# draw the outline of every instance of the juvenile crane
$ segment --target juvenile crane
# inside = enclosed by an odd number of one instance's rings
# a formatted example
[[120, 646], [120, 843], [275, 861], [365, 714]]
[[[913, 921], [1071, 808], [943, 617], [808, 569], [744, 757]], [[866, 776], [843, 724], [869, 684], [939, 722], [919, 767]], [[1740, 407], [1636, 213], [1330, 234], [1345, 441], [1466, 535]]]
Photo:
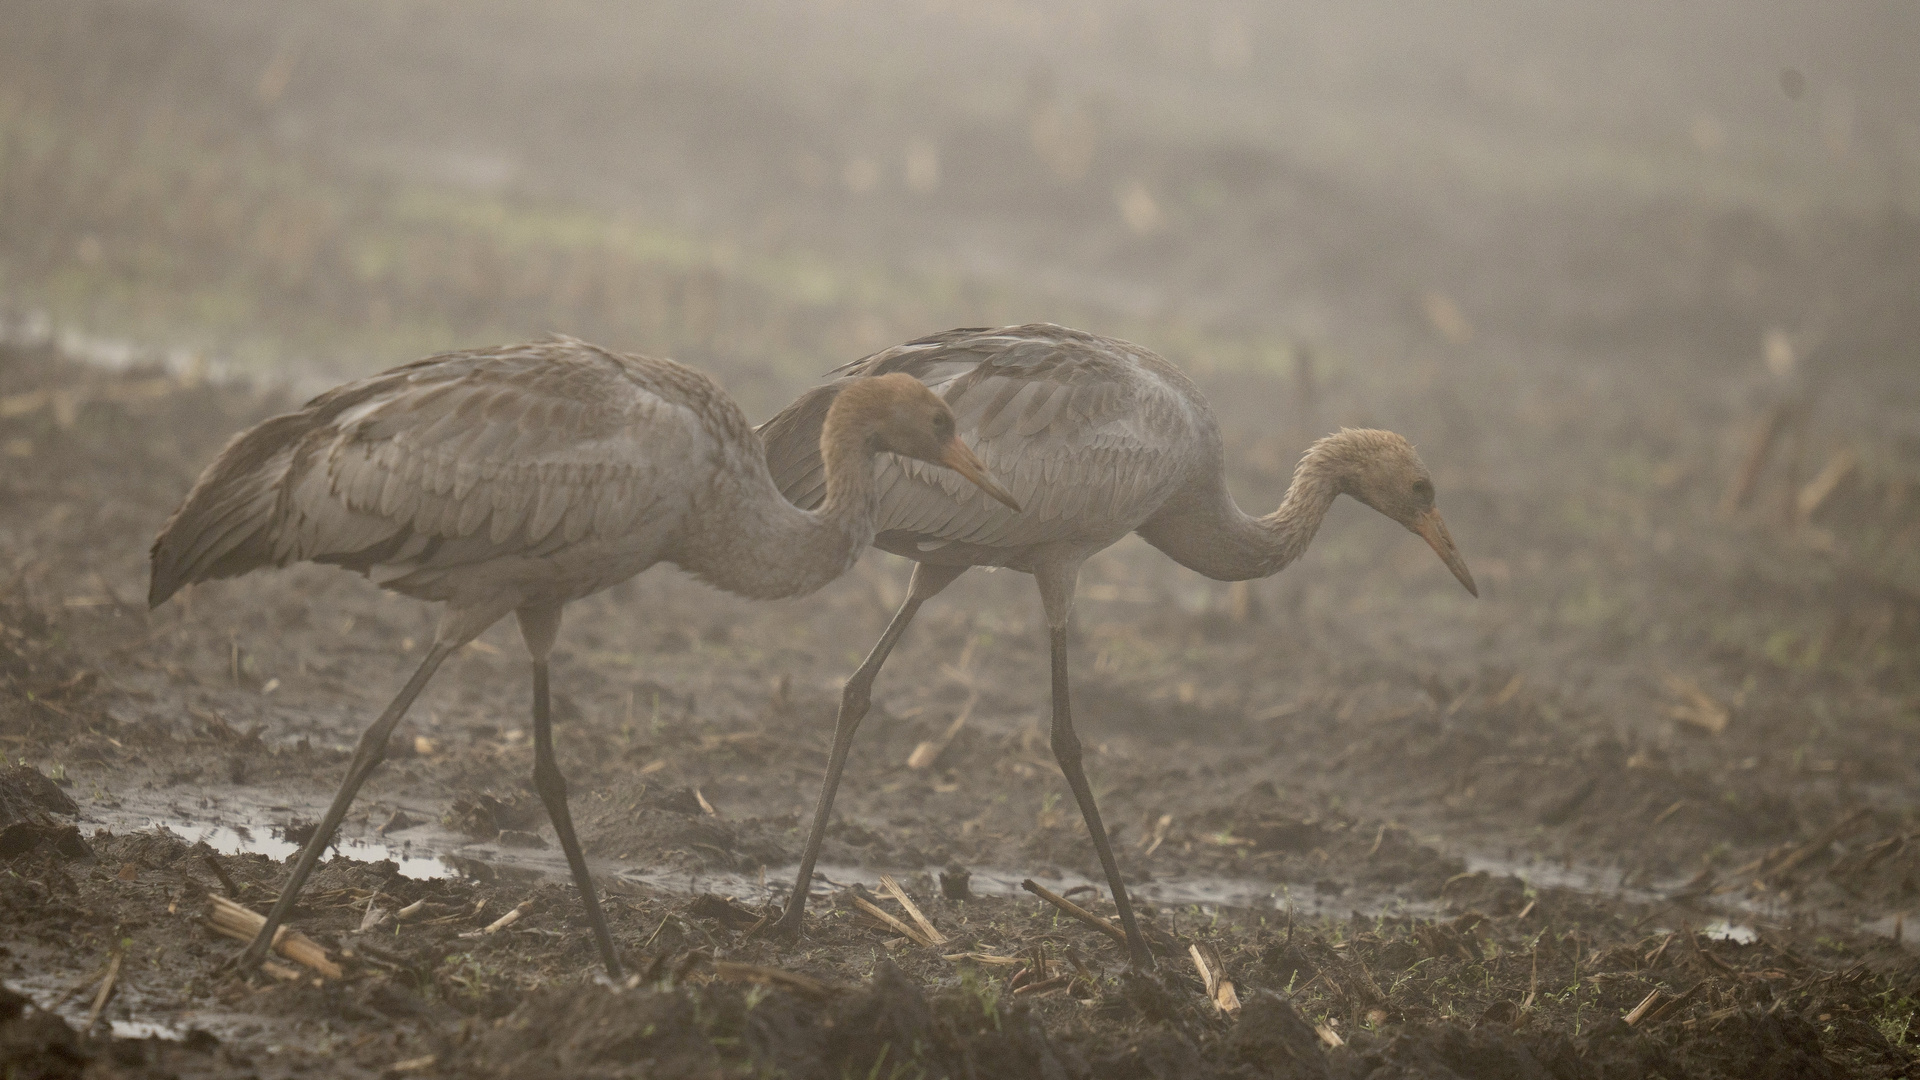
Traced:
[[952, 406], [962, 432], [1026, 510], [1016, 516], [916, 461], [890, 461], [880, 467], [877, 546], [915, 561], [908, 596], [843, 691], [827, 773], [781, 929], [796, 935], [851, 739], [868, 709], [873, 680], [921, 605], [973, 566], [1008, 567], [1034, 575], [1050, 631], [1053, 752], [1080, 808], [1112, 893], [1135, 966], [1152, 967], [1088, 782], [1070, 712], [1066, 635], [1079, 567], [1092, 555], [1134, 531], [1179, 563], [1218, 581], [1272, 576], [1302, 555], [1337, 495], [1348, 494], [1422, 536], [1472, 595], [1478, 591], [1436, 508], [1431, 476], [1407, 440], [1388, 431], [1345, 430], [1317, 441], [1301, 459], [1286, 497], [1274, 513], [1256, 518], [1241, 511], [1228, 492], [1220, 427], [1201, 393], [1178, 369], [1143, 347], [1046, 323], [996, 329], [959, 329], [900, 345], [837, 369], [841, 379], [808, 392], [760, 428], [776, 484], [800, 507], [830, 499], [831, 483], [817, 443], [835, 402], [865, 378], [905, 373], [922, 382]]
[[874, 536], [878, 497], [875, 462], [887, 451], [953, 470], [1011, 508], [1015, 505], [956, 434], [950, 408], [911, 375], [891, 375], [849, 382], [815, 427], [825, 486], [816, 510], [802, 511], [780, 495], [768, 472], [764, 447], [736, 404], [706, 375], [672, 361], [623, 355], [563, 337], [540, 343], [438, 355], [342, 386], [236, 436], [205, 471], [153, 543], [150, 604], [156, 606], [188, 584], [306, 560], [358, 570], [391, 591], [446, 604], [426, 657], [398, 695], [360, 739], [341, 787], [240, 964], [257, 964], [408, 707], [447, 657], [511, 611], [516, 616], [533, 664], [534, 785], [552, 821], [609, 975], [621, 969], [572, 823], [551, 740], [547, 662], [564, 606], [667, 560], [722, 589], [757, 599], [811, 593], [847, 570]]

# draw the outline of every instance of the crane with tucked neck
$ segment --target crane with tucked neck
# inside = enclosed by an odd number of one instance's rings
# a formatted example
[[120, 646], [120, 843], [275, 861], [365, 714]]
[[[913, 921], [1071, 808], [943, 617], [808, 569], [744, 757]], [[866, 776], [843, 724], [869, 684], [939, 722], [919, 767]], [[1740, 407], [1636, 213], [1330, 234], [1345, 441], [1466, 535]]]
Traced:
[[1407, 440], [1389, 431], [1344, 430], [1315, 442], [1301, 459], [1283, 503], [1261, 518], [1241, 511], [1227, 490], [1223, 440], [1215, 417], [1195, 384], [1149, 349], [1048, 323], [995, 329], [959, 329], [902, 344], [838, 369], [839, 380], [808, 392], [760, 428], [776, 483], [798, 506], [816, 505], [831, 492], [818, 435], [835, 401], [862, 378], [908, 373], [951, 405], [961, 430], [1025, 510], [1013, 515], [921, 463], [901, 460], [882, 466], [876, 546], [916, 561], [907, 596], [877, 643], [844, 687], [829, 763], [795, 885], [780, 925], [789, 934], [800, 933], [808, 890], [853, 735], [870, 706], [872, 682], [921, 605], [973, 566], [1013, 568], [1034, 575], [1049, 628], [1052, 677], [1052, 749], [1085, 820], [1136, 966], [1153, 966], [1086, 777], [1071, 715], [1067, 662], [1067, 632], [1079, 568], [1092, 555], [1134, 531], [1180, 564], [1216, 580], [1247, 580], [1276, 574], [1304, 553], [1336, 497], [1346, 493], [1423, 537], [1470, 594], [1478, 590], [1436, 507], [1431, 476]]
[[157, 606], [188, 584], [309, 560], [365, 573], [386, 589], [445, 605], [432, 643], [414, 675], [359, 741], [343, 782], [258, 933], [239, 959], [244, 968], [260, 961], [361, 786], [383, 758], [395, 726], [444, 660], [510, 612], [515, 614], [533, 662], [534, 784], [563, 848], [608, 975], [619, 978], [620, 963], [574, 829], [551, 738], [547, 663], [565, 604], [626, 580], [660, 561], [673, 562], [718, 588], [767, 600], [811, 593], [849, 569], [874, 536], [878, 503], [876, 462], [894, 454], [955, 473], [1014, 510], [1017, 506], [957, 434], [951, 409], [911, 375], [891, 374], [850, 382], [825, 414], [814, 438], [825, 481], [816, 510], [800, 510], [780, 494], [768, 471], [764, 446], [735, 402], [705, 374], [668, 360], [618, 354], [571, 338], [439, 355], [343, 385], [235, 436], [199, 478], [151, 547], [150, 605]]

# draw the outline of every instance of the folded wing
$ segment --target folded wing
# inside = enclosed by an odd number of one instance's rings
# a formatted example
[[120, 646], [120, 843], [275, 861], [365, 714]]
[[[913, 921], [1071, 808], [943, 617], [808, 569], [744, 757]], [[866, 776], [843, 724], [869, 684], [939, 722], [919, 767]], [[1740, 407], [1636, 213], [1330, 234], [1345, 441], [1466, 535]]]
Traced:
[[[843, 379], [906, 370], [945, 398], [955, 413], [960, 433], [1024, 508], [1019, 514], [990, 499], [950, 471], [891, 456], [880, 458], [880, 532], [903, 531], [921, 536], [923, 545], [960, 542], [992, 547], [1015, 547], [1131, 528], [1153, 512], [1181, 480], [1193, 429], [1187, 398], [1153, 365], [1143, 365], [1118, 342], [1058, 327], [1040, 325], [994, 330], [956, 330], [895, 347], [838, 369]], [[818, 442], [827, 409], [842, 382], [811, 390], [760, 429], [775, 482], [794, 503], [810, 509], [824, 499], [825, 483]]]
[[717, 455], [702, 416], [648, 380], [632, 361], [568, 339], [525, 346], [435, 357], [343, 386], [235, 438], [208, 469], [154, 544], [151, 601], [157, 603], [188, 582], [236, 575], [261, 566], [312, 560], [365, 570], [476, 562], [514, 553], [537, 556], [586, 539], [615, 539], [632, 531], [642, 515], [685, 509]]

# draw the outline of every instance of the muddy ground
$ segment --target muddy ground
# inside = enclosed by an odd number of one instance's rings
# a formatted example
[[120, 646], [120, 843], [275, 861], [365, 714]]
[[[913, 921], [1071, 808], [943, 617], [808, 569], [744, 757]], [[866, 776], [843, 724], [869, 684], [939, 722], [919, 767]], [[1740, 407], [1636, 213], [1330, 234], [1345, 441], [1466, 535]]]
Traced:
[[[9, 1076], [1881, 1077], [1916, 1073], [1920, 975], [1905, 925], [1920, 886], [1920, 228], [1897, 186], [1866, 210], [1787, 189], [1742, 205], [1738, 154], [1688, 142], [1588, 143], [1529, 75], [1503, 91], [1498, 57], [1472, 69], [1441, 138], [1461, 173], [1432, 172], [1362, 122], [1348, 158], [1180, 119], [1258, 88], [1194, 77], [1186, 115], [1041, 75], [1061, 27], [962, 4], [908, 15], [918, 48], [970, 48], [982, 71], [969, 96], [950, 94], [937, 66], [846, 63], [848, 42], [909, 6], [766, 7], [770, 36], [649, 24], [638, 65], [612, 8], [587, 4], [535, 29], [488, 5], [280, 6], [90, 2], [10, 11], [0, 62], [0, 1053]], [[417, 705], [293, 914], [339, 974], [286, 965], [243, 979], [221, 968], [240, 945], [208, 927], [213, 896], [263, 911], [345, 767], [347, 748], [419, 660], [434, 614], [343, 572], [309, 566], [199, 587], [147, 610], [145, 545], [228, 436], [330, 382], [446, 347], [563, 331], [708, 367], [761, 419], [827, 367], [914, 333], [1035, 318], [1134, 336], [1193, 372], [1222, 415], [1233, 491], [1251, 510], [1272, 507], [1308, 441], [1338, 424], [1390, 426], [1418, 442], [1482, 597], [1469, 599], [1414, 537], [1343, 501], [1299, 565], [1242, 590], [1200, 580], [1134, 540], [1096, 556], [1081, 579], [1072, 672], [1090, 774], [1161, 963], [1129, 974], [1117, 945], [1020, 889], [1025, 878], [1111, 913], [1086, 836], [1046, 745], [1046, 631], [1028, 578], [975, 572], [926, 607], [880, 680], [843, 787], [802, 942], [770, 939], [825, 762], [837, 692], [903, 595], [907, 564], [877, 553], [812, 599], [753, 606], [662, 568], [570, 608], [554, 658], [558, 750], [631, 985], [607, 986], [530, 783], [528, 670], [512, 627], [498, 627], [446, 665]], [[919, 946], [854, 901], [907, 917], [879, 876], [895, 878], [947, 941]], [[1499, 94], [1547, 113], [1499, 132], [1519, 157], [1475, 159]], [[1822, 169], [1878, 184], [1870, 155], [1826, 143]], [[1760, 106], [1721, 132], [1735, 147], [1778, 137]], [[1311, 99], [1335, 126], [1369, 114], [1338, 95]], [[1233, 984], [1217, 1007], [1193, 956]], [[1606, 85], [1591, 107], [1629, 113]]]
[[[1462, 618], [1439, 568], [1357, 515], [1325, 541], [1348, 560], [1393, 543], [1356, 586], [1331, 554], [1316, 586], [1200, 591], [1148, 549], [1124, 544], [1089, 567], [1075, 666], [1095, 779], [1162, 961], [1155, 975], [1128, 973], [1118, 946], [1012, 887], [1029, 875], [1063, 891], [1099, 876], [1042, 734], [1044, 632], [1023, 578], [979, 575], [928, 609], [890, 668], [848, 773], [805, 941], [772, 941], [759, 924], [780, 900], [826, 751], [837, 684], [898, 597], [904, 567], [874, 559], [814, 601], [752, 607], [662, 570], [573, 608], [558, 663], [560, 754], [633, 985], [605, 986], [528, 781], [525, 666], [505, 626], [461, 654], [423, 697], [293, 917], [344, 969], [337, 979], [286, 966], [245, 979], [220, 969], [237, 945], [208, 928], [209, 895], [267, 905], [301, 824], [319, 816], [355, 732], [419, 655], [431, 613], [346, 574], [311, 567], [203, 587], [155, 612], [142, 603], [144, 541], [228, 433], [286, 404], [285, 395], [140, 369], [109, 373], [17, 345], [0, 355], [8, 580], [0, 604], [6, 780], [4, 977], [10, 1018], [0, 1035], [17, 1075], [335, 1075], [1735, 1076], [1908, 1075], [1920, 968], [1901, 939], [1916, 887], [1913, 688], [1906, 667], [1913, 609], [1897, 607], [1849, 676], [1695, 652], [1683, 624], [1649, 715], [1618, 687], [1564, 693], [1527, 670], [1371, 635], [1339, 590], [1393, 589], [1401, 603]], [[859, 911], [851, 898], [892, 873], [949, 941], [924, 949]], [[1211, 1004], [1189, 947], [1224, 970], [1240, 1008]], [[1635, 648], [1586, 631], [1593, 669], [1632, 661]], [[968, 720], [928, 769], [904, 761], [963, 712]], [[1507, 617], [1525, 564], [1483, 575]], [[1835, 512], [1884, 512], [1886, 493], [1857, 490]], [[1461, 535], [1486, 536], [1485, 512], [1456, 497]], [[524, 917], [492, 935], [481, 929], [522, 903]], [[1100, 888], [1081, 888], [1079, 903], [1111, 911]], [[1564, 634], [1536, 615], [1542, 647]]]

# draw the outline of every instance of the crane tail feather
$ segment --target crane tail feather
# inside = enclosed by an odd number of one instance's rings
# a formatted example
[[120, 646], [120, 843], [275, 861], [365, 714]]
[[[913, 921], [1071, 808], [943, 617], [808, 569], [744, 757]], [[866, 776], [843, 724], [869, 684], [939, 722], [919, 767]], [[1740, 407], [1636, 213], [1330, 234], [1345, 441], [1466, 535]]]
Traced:
[[305, 431], [304, 418], [297, 413], [271, 419], [235, 437], [201, 476], [156, 537], [150, 551], [149, 605], [156, 607], [189, 583], [231, 577], [277, 562], [272, 530], [281, 483], [292, 461], [292, 446]]

